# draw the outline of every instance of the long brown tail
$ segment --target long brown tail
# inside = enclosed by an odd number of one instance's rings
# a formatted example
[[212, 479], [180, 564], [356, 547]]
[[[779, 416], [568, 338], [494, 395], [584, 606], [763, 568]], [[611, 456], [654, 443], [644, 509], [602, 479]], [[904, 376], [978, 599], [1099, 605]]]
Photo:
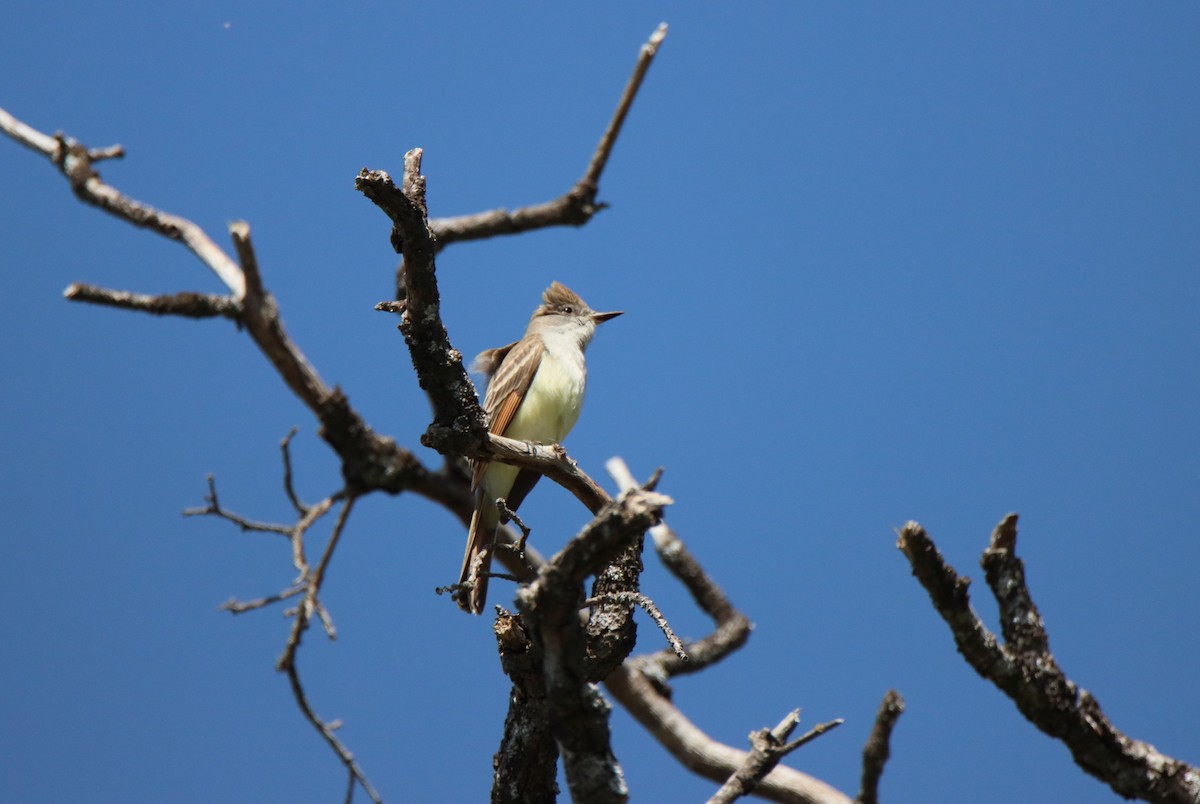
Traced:
[[[490, 571], [494, 551], [492, 547], [498, 523], [497, 513], [488, 514], [486, 505], [477, 504], [470, 525], [467, 545], [460, 577], [459, 584], [471, 584], [469, 590], [458, 596], [457, 601], [460, 607], [465, 611], [476, 614], [481, 614], [485, 605]], [[476, 568], [477, 557], [483, 554]]]

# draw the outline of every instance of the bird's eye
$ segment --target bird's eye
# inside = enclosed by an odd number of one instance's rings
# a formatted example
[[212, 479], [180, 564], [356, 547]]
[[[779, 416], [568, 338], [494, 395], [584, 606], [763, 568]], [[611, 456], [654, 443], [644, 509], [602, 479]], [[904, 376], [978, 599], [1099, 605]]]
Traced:
[[563, 305], [562, 308], [562, 312], [569, 315], [574, 313], [573, 307], [569, 305]]

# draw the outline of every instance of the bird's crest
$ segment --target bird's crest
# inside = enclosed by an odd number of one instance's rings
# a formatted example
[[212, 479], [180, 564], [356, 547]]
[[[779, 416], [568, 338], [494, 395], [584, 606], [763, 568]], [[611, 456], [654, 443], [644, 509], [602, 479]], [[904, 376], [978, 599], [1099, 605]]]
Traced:
[[571, 306], [578, 310], [587, 308], [586, 303], [576, 294], [568, 288], [555, 280], [544, 292], [542, 298], [545, 305], [556, 307], [567, 305]]

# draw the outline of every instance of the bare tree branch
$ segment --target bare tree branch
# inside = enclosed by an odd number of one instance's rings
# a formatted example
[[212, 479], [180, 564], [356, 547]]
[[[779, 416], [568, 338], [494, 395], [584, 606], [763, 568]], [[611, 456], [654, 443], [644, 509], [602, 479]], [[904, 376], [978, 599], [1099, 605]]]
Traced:
[[293, 564], [299, 573], [295, 583], [309, 583], [313, 575], [311, 568], [306, 558], [304, 546], [304, 536], [311, 527], [332, 508], [334, 504], [346, 498], [347, 492], [342, 490], [320, 501], [309, 508], [292, 529], [289, 534], [292, 550]]
[[243, 221], [235, 221], [228, 227], [245, 277], [242, 320], [252, 338], [294, 394], [321, 418], [325, 406], [334, 395], [305, 357], [291, 340], [284, 329], [275, 300], [264, 288], [255, 253], [251, 242], [249, 224]]
[[[380, 802], [381, 798], [363, 772], [349, 749], [336, 737], [335, 730], [339, 724], [324, 721], [311, 708], [299, 677], [296, 661], [296, 654], [301, 643], [303, 633], [319, 607], [318, 596], [323, 580], [356, 498], [348, 496], [333, 527], [330, 538], [315, 569], [307, 575], [302, 603], [295, 610], [293, 625], [282, 654], [277, 662], [277, 669], [287, 674], [297, 704], [306, 718], [326, 741], [346, 767], [350, 775], [364, 790], [374, 802]], [[347, 801], [352, 797], [353, 786], [347, 791]]]
[[890, 736], [895, 724], [904, 710], [905, 705], [903, 697], [895, 690], [889, 690], [885, 695], [878, 711], [874, 726], [863, 749], [863, 767], [860, 791], [856, 801], [860, 804], [878, 804], [878, 785], [885, 765], [890, 755]]
[[[338, 724], [326, 722], [316, 715], [308, 701], [296, 667], [296, 656], [304, 633], [314, 616], [320, 619], [330, 639], [336, 638], [336, 630], [329, 614], [319, 599], [320, 589], [356, 498], [342, 490], [311, 506], [305, 506], [299, 520], [291, 526], [254, 522], [224, 509], [217, 498], [214, 480], [210, 474], [206, 507], [186, 510], [185, 515], [214, 515], [234, 523], [244, 531], [272, 532], [287, 535], [291, 543], [293, 562], [300, 574], [293, 584], [279, 593], [244, 602], [232, 598], [219, 608], [235, 614], [257, 609], [298, 596], [302, 602], [285, 613], [294, 618], [283, 652], [277, 662], [277, 669], [287, 674], [297, 704], [304, 716], [322, 736], [347, 768], [352, 784], [347, 796], [349, 801], [355, 783], [361, 785], [373, 801], [379, 802], [379, 796], [354, 759], [352, 754], [334, 733]], [[305, 556], [304, 537], [307, 531], [339, 501], [345, 501], [322, 555], [315, 568], [310, 566]], [[285, 464], [290, 474], [290, 462], [287, 458], [287, 445], [293, 434], [293, 430], [283, 441]], [[290, 486], [290, 476], [285, 486]]]
[[[264, 607], [273, 603], [283, 601], [308, 590], [313, 574], [305, 556], [304, 537], [308, 530], [338, 502], [347, 498], [348, 492], [341, 490], [311, 506], [305, 506], [297, 522], [291, 525], [253, 521], [223, 508], [220, 504], [216, 494], [214, 477], [209, 474], [205, 507], [186, 509], [183, 513], [184, 517], [206, 515], [217, 516], [238, 526], [242, 531], [269, 532], [287, 536], [291, 547], [293, 564], [299, 573], [296, 580], [287, 588], [276, 594], [245, 602], [232, 598], [219, 608], [236, 614]], [[331, 639], [337, 634], [329, 614], [317, 600], [314, 607]], [[285, 448], [285, 466], [290, 472], [290, 463], [286, 458]], [[285, 440], [284, 445], [289, 441], [294, 429]], [[289, 617], [296, 610], [289, 610]]]
[[788, 742], [787, 739], [799, 722], [799, 709], [788, 714], [774, 729], [763, 729], [750, 734], [752, 750], [740, 767], [709, 800], [708, 804], [728, 804], [745, 795], [750, 795], [766, 775], [788, 754], [843, 723], [841, 719], [820, 724], [795, 740]]
[[378, 489], [393, 494], [411, 490], [448, 508], [465, 521], [473, 506], [467, 480], [453, 473], [428, 471], [411, 453], [398, 447], [393, 440], [376, 434], [355, 411], [339, 388], [329, 388], [286, 334], [275, 301], [264, 288], [250, 240], [248, 225], [239, 221], [230, 227], [241, 266], [213, 242], [201, 228], [188, 219], [161, 211], [125, 195], [103, 181], [92, 163], [124, 154], [119, 145], [94, 151], [61, 133], [52, 137], [37, 131], [0, 108], [0, 130], [49, 159], [67, 179], [77, 197], [121, 219], [182, 243], [228, 287], [231, 293], [226, 297], [186, 293], [156, 297], [76, 284], [67, 289], [67, 298], [148, 312], [203, 317], [218, 315], [237, 320], [247, 331], [289, 387], [321, 421], [320, 435], [338, 453], [346, 482], [360, 494]]
[[76, 141], [60, 133], [52, 137], [38, 132], [0, 108], [0, 129], [28, 147], [43, 154], [64, 174], [78, 198], [136, 226], [149, 228], [164, 236], [181, 243], [195, 254], [229, 289], [235, 298], [240, 299], [244, 292], [244, 279], [238, 266], [195, 224], [183, 218], [162, 212], [126, 196], [104, 183], [92, 166], [93, 162], [123, 154], [120, 145], [92, 152]]
[[285, 492], [297, 513], [302, 517], [307, 514], [310, 507], [300, 501], [293, 484], [293, 476], [290, 452], [290, 443], [299, 430], [294, 426], [282, 440], [280, 445], [284, 470], [284, 477], [283, 481]]
[[294, 659], [282, 670], [286, 673], [294, 696], [301, 711], [305, 717], [323, 737], [346, 767], [350, 778], [345, 798], [347, 804], [352, 800], [354, 783], [360, 784], [372, 801], [379, 804], [382, 800], [379, 794], [365, 775], [351, 751], [338, 739], [335, 732], [340, 723], [323, 721], [311, 708], [301, 682]]
[[667, 33], [667, 25], [662, 23], [641, 48], [632, 74], [623, 92], [613, 116], [598, 144], [586, 171], [567, 193], [547, 203], [519, 208], [511, 212], [502, 208], [475, 214], [431, 220], [429, 226], [435, 237], [436, 249], [440, 250], [450, 243], [516, 234], [539, 228], [564, 225], [581, 226], [587, 223], [595, 213], [607, 205], [595, 203], [600, 179], [632, 103], [653, 60]]
[[[48, 157], [54, 162], [57, 158], [57, 152], [61, 138], [47, 135], [22, 122], [14, 117], [4, 109], [0, 108], [0, 130], [19, 143]], [[120, 150], [120, 146], [112, 146], [109, 150], [116, 149]]]
[[242, 601], [232, 598], [221, 605], [218, 610], [228, 611], [236, 615], [268, 606], [288, 599], [304, 592], [306, 587], [304, 584], [295, 584], [278, 593], [247, 601]]
[[686, 661], [688, 657], [682, 643], [671, 628], [665, 617], [651, 599], [640, 593], [624, 592], [614, 592], [601, 597], [592, 597], [583, 602], [585, 606], [595, 606], [605, 603], [618, 603], [626, 605], [636, 605], [642, 608], [651, 618], [663, 633], [666, 638], [673, 652], [681, 659]]
[[594, 685], [587, 682], [584, 666], [586, 635], [578, 613], [583, 581], [610, 561], [628, 543], [658, 521], [669, 498], [655, 492], [635, 489], [622, 493], [540, 570], [537, 577], [529, 586], [519, 590], [517, 599], [523, 620], [541, 655], [549, 708], [549, 723], [562, 756], [565, 773], [573, 800], [601, 803], [627, 801], [628, 794], [620, 768], [611, 752], [607, 716], [610, 708]]
[[[285, 646], [284, 652], [277, 662], [277, 669], [285, 670], [294, 663], [295, 654], [301, 642], [303, 633], [307, 628], [317, 609], [319, 592], [328, 566], [343, 531], [347, 519], [356, 499], [354, 496], [348, 496], [335, 524], [329, 540], [315, 569], [310, 570], [304, 560], [302, 548], [296, 550], [296, 560], [301, 572], [301, 578], [299, 582], [303, 582], [305, 589], [303, 600], [296, 610], [291, 631]], [[310, 513], [313, 522], [321, 514]], [[325, 501], [332, 505], [334, 498], [330, 497]], [[320, 510], [321, 506], [313, 506], [313, 512]], [[303, 531], [298, 525], [297, 530], [302, 538]], [[292, 543], [303, 540], [297, 536]]]
[[[400, 329], [405, 339], [421, 386], [429, 397], [434, 410], [434, 422], [468, 443], [481, 441], [488, 430], [476, 391], [463, 366], [461, 353], [453, 349], [440, 316], [440, 296], [436, 282], [435, 241], [427, 220], [424, 177], [420, 174], [422, 151], [418, 147], [406, 153], [403, 189], [397, 187], [386, 172], [363, 169], [356, 179], [356, 187], [392, 220], [392, 246], [405, 257], [404, 304], [398, 307], [401, 314]], [[466, 454], [465, 447], [441, 451]]]
[[[637, 638], [637, 623], [633, 616], [633, 605], [641, 605], [672, 640], [674, 636], [661, 613], [639, 589], [643, 568], [644, 535], [640, 535], [596, 576], [591, 593], [591, 598], [600, 603], [591, 607], [587, 621], [587, 665], [589, 681], [600, 682], [617, 670], [633, 651]], [[650, 491], [655, 489], [662, 473], [661, 468], [640, 488]], [[670, 645], [678, 655], [686, 656], [681, 643], [676, 640]], [[628, 484], [624, 489], [639, 488], [630, 475]]]
[[[728, 746], [713, 739], [693, 723], [672, 703], [657, 679], [648, 672], [652, 666], [639, 657], [628, 661], [605, 681], [606, 688], [629, 712], [640, 723], [685, 767], [703, 777], [722, 783], [746, 760], [747, 752]], [[851, 804], [851, 798], [818, 779], [783, 765], [778, 765], [755, 787], [754, 796], [769, 800], [789, 804]]]
[[[753, 627], [749, 620], [734, 607], [714, 580], [706, 573], [684, 543], [664, 521], [649, 530], [655, 545], [656, 553], [667, 568], [684, 584], [699, 607], [714, 620], [716, 630], [703, 639], [687, 644], [688, 661], [681, 661], [672, 651], [664, 651], [645, 657], [645, 661], [653, 665], [653, 674], [664, 679], [676, 675], [696, 672], [720, 660], [743, 645], [748, 639]], [[606, 468], [622, 490], [636, 484], [628, 468], [619, 457], [607, 461]]]
[[[649, 528], [658, 555], [670, 571], [684, 583], [702, 610], [713, 618], [717, 628], [710, 635], [686, 645], [688, 660], [683, 662], [671, 649], [628, 660], [604, 680], [607, 690], [681, 764], [701, 776], [723, 783], [746, 761], [747, 753], [714, 740], [689, 720], [671, 701], [669, 680], [672, 676], [690, 673], [721, 660], [746, 642], [752, 627], [748, 619], [734, 608], [717, 584], [705, 572], [681, 540], [664, 522]], [[850, 798], [824, 782], [779, 764], [755, 787], [754, 796], [792, 804], [850, 804]], [[606, 468], [622, 490], [638, 487], [630, 471], [620, 457], [608, 460]]]
[[185, 517], [211, 515], [225, 519], [237, 525], [242, 531], [269, 532], [289, 536], [293, 534], [294, 526], [252, 521], [225, 509], [220, 505], [215, 487], [215, 477], [211, 474], [207, 476], [208, 494], [204, 497], [207, 504], [204, 508], [192, 508], [186, 509], [181, 513]]
[[242, 314], [241, 303], [231, 296], [225, 296], [188, 292], [160, 295], [140, 294], [78, 283], [73, 283], [64, 292], [64, 297], [69, 300], [103, 305], [145, 312], [155, 315], [175, 315], [193, 318], [222, 317], [239, 322]]
[[510, 464], [535, 470], [572, 493], [594, 515], [612, 501], [612, 497], [571, 459], [564, 448], [558, 444], [539, 444], [487, 433], [487, 439], [466, 452], [468, 457]]
[[1079, 768], [1109, 785], [1118, 795], [1166, 804], [1196, 804], [1200, 799], [1200, 769], [1162, 754], [1149, 744], [1128, 737], [1111, 724], [1092, 695], [1072, 682], [1056, 664], [1042, 620], [1026, 586], [1023, 563], [1015, 555], [1017, 515], [1011, 513], [996, 527], [981, 562], [1000, 611], [1004, 645], [985, 626], [969, 604], [969, 579], [961, 577], [946, 563], [921, 525], [910, 521], [900, 530], [898, 544], [937, 610], [949, 626], [960, 653], [973, 668], [1012, 699], [1023, 716], [1042, 731], [1066, 744]]
[[548, 727], [550, 716], [541, 651], [530, 637], [520, 615], [502, 610], [493, 625], [503, 670], [513, 683], [501, 744], [493, 759], [494, 773], [492, 792], [492, 804], [553, 804], [558, 797], [557, 774], [558, 750], [554, 735]]

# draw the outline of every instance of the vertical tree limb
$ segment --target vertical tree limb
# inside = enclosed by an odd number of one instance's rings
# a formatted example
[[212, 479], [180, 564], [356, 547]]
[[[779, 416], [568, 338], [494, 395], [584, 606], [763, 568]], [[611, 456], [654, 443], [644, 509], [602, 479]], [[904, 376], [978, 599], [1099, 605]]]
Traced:
[[860, 790], [857, 800], [858, 804], [878, 804], [878, 785], [885, 765], [890, 755], [890, 736], [895, 724], [904, 710], [904, 698], [895, 690], [889, 690], [885, 695], [878, 711], [874, 725], [863, 750], [862, 774]]

